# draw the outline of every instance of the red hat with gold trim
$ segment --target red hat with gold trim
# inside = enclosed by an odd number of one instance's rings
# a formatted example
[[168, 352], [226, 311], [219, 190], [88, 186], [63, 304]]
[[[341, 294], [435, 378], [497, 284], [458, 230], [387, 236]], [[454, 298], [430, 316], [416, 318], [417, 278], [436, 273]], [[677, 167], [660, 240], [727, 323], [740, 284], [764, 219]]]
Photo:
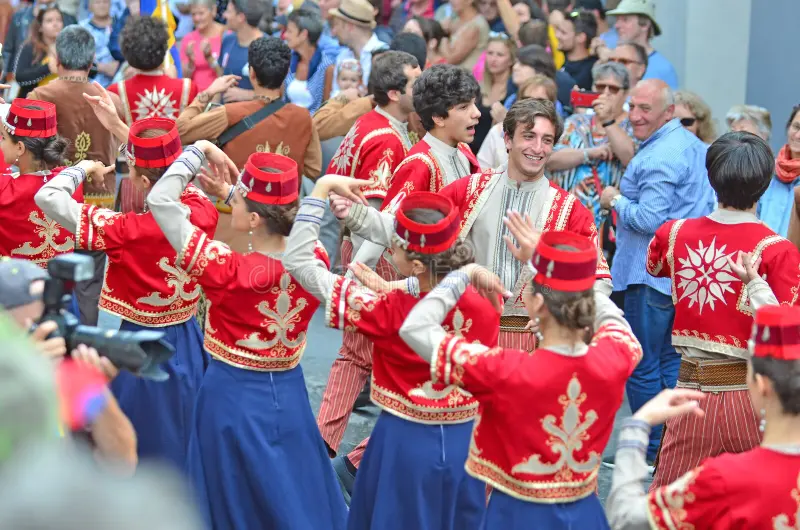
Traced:
[[752, 351], [754, 357], [770, 357], [781, 360], [800, 360], [800, 307], [795, 306], [769, 305], [758, 309], [755, 316], [753, 334], [750, 343]]
[[[451, 200], [446, 197], [429, 192], [416, 192], [410, 194], [400, 203], [396, 213], [396, 236], [400, 245], [407, 250], [427, 254], [435, 254], [447, 250], [452, 246], [459, 234], [459, 212]], [[406, 213], [412, 210], [421, 208], [434, 210], [443, 214], [444, 218], [433, 224], [422, 224], [409, 219]]]
[[7, 114], [2, 119], [3, 124], [10, 134], [22, 137], [40, 137], [47, 138], [57, 134], [56, 106], [50, 102], [17, 98], [12, 101]]
[[577, 292], [591, 289], [596, 279], [596, 273], [598, 257], [598, 249], [589, 238], [575, 233], [563, 231], [543, 232], [530, 263], [534, 273], [533, 282], [557, 291]]
[[297, 163], [290, 158], [282, 155], [270, 153], [255, 153], [250, 155], [246, 163], [237, 185], [245, 197], [259, 203], [274, 205], [285, 205], [293, 202], [298, 198], [299, 190], [299, 177]]
[[[181, 140], [174, 120], [163, 118], [148, 118], [137, 121], [130, 127], [126, 152], [127, 160], [133, 165], [145, 168], [160, 168], [168, 166], [177, 159], [182, 150]], [[163, 134], [153, 137], [143, 137], [142, 132], [155, 129], [164, 130]]]

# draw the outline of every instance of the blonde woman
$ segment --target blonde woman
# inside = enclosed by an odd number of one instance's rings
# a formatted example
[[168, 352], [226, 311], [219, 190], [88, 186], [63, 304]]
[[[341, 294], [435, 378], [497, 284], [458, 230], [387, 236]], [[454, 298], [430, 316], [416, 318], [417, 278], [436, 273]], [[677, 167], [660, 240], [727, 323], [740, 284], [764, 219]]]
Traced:
[[700, 96], [695, 93], [690, 91], [680, 90], [675, 93], [675, 117], [679, 119], [682, 125], [688, 130], [694, 134], [703, 142], [710, 145], [717, 137], [716, 128], [712, 118], [711, 109]]
[[493, 124], [492, 106], [496, 103], [502, 103], [510, 95], [515, 92], [516, 88], [511, 79], [512, 68], [516, 59], [516, 44], [506, 35], [501, 33], [493, 36], [489, 39], [486, 51], [485, 69], [481, 83], [481, 100], [475, 102], [481, 113], [481, 118], [475, 128], [475, 137], [470, 146], [473, 151], [477, 153]]

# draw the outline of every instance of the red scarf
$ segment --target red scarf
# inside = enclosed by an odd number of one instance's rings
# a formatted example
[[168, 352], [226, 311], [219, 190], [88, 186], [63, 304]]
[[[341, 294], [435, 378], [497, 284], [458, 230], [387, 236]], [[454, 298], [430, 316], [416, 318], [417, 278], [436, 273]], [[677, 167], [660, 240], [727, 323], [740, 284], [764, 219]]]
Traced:
[[787, 184], [793, 182], [800, 174], [800, 158], [793, 159], [788, 144], [780, 149], [775, 164], [775, 168], [776, 174], [780, 181]]

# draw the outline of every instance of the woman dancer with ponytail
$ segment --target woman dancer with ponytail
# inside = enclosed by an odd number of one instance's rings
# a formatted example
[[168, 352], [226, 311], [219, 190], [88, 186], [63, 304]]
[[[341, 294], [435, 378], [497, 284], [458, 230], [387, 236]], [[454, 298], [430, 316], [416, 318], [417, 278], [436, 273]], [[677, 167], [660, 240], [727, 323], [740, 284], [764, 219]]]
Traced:
[[[11, 257], [29, 260], [46, 269], [49, 260], [57, 255], [74, 251], [74, 238], [53, 220], [45, 215], [34, 202], [34, 196], [44, 184], [62, 170], [68, 142], [57, 134], [56, 109], [52, 103], [16, 98], [10, 106], [7, 115], [2, 117], [2, 141], [0, 145], [5, 163], [19, 167], [19, 175], [0, 174], [0, 257]], [[78, 202], [83, 202], [83, 191], [80, 187], [74, 191], [74, 199]]]
[[[122, 372], [112, 381], [111, 390], [136, 429], [139, 458], [164, 460], [184, 471], [193, 407], [208, 359], [202, 347], [202, 334], [195, 316], [201, 291], [195, 279], [189, 277], [176, 266], [176, 252], [163, 235], [151, 214], [121, 213], [76, 201], [71, 195], [89, 178], [101, 183], [104, 175], [114, 169], [98, 162], [82, 161], [47, 182], [36, 195], [36, 204], [68, 231], [76, 234], [76, 246], [80, 249], [106, 252], [108, 263], [99, 303], [99, 308], [122, 319], [121, 329], [131, 331], [154, 329], [162, 331], [176, 353], [163, 367], [170, 377], [166, 382], [143, 379], [129, 372]], [[104, 124], [117, 136], [127, 141], [125, 151], [131, 168], [129, 177], [135, 187], [147, 193], [181, 152], [181, 144], [174, 121], [160, 118], [140, 120], [128, 129], [114, 113], [114, 121]], [[197, 187], [191, 186], [179, 197], [190, 213], [191, 220], [205, 232], [213, 235], [218, 215], [214, 206]]]
[[[546, 232], [539, 237], [517, 214], [511, 214], [509, 227], [520, 246], [512, 253], [532, 269], [533, 281], [523, 296], [530, 319], [539, 322], [541, 338], [534, 353], [474, 344], [445, 330], [440, 322], [459, 301], [469, 285], [491, 274], [473, 264], [454, 272], [413, 308], [399, 332], [404, 341], [429, 363], [433, 382], [459, 386], [470, 392], [482, 403], [466, 465], [467, 472], [492, 488], [481, 530], [519, 530], [532, 528], [609, 528], [596, 491], [602, 452], [612, 432], [615, 414], [622, 402], [626, 380], [643, 353], [621, 313], [605, 295], [593, 287], [599, 250], [587, 237], [567, 232]], [[595, 331], [589, 346], [582, 341], [587, 329], [593, 326]]]
[[[348, 513], [310, 406], [300, 361], [306, 345], [306, 332], [318, 302], [293, 279], [280, 262], [296, 211], [299, 177], [296, 163], [284, 156], [266, 153], [252, 154], [236, 186], [225, 184], [238, 171], [226, 154], [209, 142], [201, 141], [185, 149], [148, 196], [146, 202], [173, 248], [179, 251], [177, 266], [202, 286], [209, 303], [205, 332], [205, 347], [212, 357], [197, 399], [189, 452], [189, 471], [210, 528], [230, 530], [277, 529], [344, 530]], [[250, 253], [235, 253], [223, 242], [215, 241], [192, 223], [178, 197], [207, 161], [213, 170], [199, 176], [207, 191], [232, 203], [232, 228], [250, 235]], [[320, 245], [309, 257], [326, 270], [329, 259]]]
[[[394, 264], [407, 281], [393, 282], [398, 289], [382, 293], [389, 286], [370, 283], [377, 292], [344, 277], [329, 272], [313, 261], [313, 252], [329, 192], [348, 191], [348, 186], [362, 181], [330, 175], [318, 180], [311, 196], [304, 199], [287, 245], [284, 266], [314, 296], [326, 304], [325, 323], [332, 327], [361, 333], [374, 343], [371, 398], [382, 410], [371, 436], [356, 479], [347, 529], [394, 529], [441, 530], [476, 529], [482, 519], [485, 506], [485, 489], [480, 483], [464, 473], [463, 464], [467, 456], [472, 426], [479, 404], [472, 396], [453, 386], [431, 384], [429, 366], [400, 341], [398, 331], [406, 315], [419, 300], [420, 293], [430, 291], [443, 275], [437, 271], [453, 270], [473, 261], [471, 248], [457, 239], [459, 223], [458, 210], [449, 199], [427, 192], [412, 193], [399, 204], [393, 250]], [[499, 331], [499, 293], [495, 294], [496, 308], [471, 287], [444, 320], [450, 331], [468, 341], [496, 345]], [[369, 275], [378, 284], [386, 284], [376, 275]]]

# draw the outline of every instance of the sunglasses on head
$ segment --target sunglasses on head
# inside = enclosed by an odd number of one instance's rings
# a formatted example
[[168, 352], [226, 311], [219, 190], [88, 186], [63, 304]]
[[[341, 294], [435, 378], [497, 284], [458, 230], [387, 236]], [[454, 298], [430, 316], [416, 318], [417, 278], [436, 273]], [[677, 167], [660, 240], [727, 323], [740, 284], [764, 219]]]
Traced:
[[693, 125], [694, 125], [697, 120], [696, 118], [691, 118], [687, 117], [685, 118], [681, 118], [680, 121], [681, 125], [685, 127], [689, 127]]
[[506, 33], [502, 32], [489, 31], [488, 36], [490, 38], [499, 38], [505, 40], [509, 39], [509, 37]]
[[605, 92], [607, 89], [610, 94], [615, 95], [619, 93], [621, 89], [621, 87], [613, 85], [602, 83], [596, 83], [594, 86], [596, 92], [601, 93]]

